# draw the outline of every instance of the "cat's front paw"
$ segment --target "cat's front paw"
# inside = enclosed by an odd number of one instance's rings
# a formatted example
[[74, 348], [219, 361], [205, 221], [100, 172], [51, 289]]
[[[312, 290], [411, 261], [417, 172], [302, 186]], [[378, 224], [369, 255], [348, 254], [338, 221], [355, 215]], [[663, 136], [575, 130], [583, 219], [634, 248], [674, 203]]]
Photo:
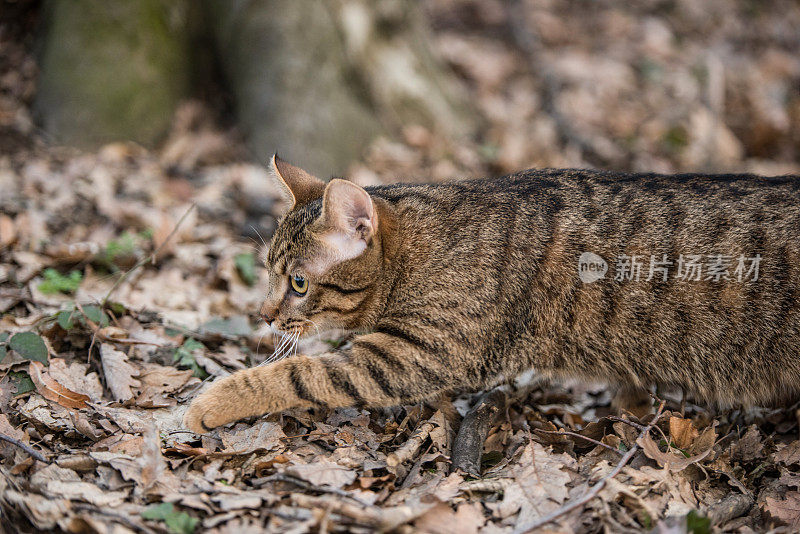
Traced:
[[194, 432], [200, 434], [205, 433], [216, 427], [246, 416], [241, 414], [241, 407], [237, 406], [237, 401], [242, 402], [231, 388], [229, 379], [222, 379], [214, 384], [206, 391], [193, 400], [183, 418], [183, 423], [185, 427]]

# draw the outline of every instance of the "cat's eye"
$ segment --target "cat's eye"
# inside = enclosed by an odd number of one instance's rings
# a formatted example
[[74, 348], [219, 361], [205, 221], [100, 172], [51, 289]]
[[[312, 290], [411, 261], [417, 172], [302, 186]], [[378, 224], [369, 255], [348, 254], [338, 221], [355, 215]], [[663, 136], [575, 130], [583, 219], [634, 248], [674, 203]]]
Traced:
[[299, 295], [304, 295], [308, 290], [309, 284], [308, 280], [302, 277], [298, 276], [292, 276], [290, 279], [291, 288]]

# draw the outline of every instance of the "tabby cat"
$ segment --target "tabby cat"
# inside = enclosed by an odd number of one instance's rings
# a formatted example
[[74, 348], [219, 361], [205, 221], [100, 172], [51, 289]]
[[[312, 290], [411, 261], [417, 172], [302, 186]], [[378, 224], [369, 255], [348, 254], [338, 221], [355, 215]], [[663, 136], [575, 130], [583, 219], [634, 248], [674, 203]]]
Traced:
[[501, 178], [426, 185], [391, 185], [362, 188], [341, 178], [324, 182], [274, 156], [274, 173], [292, 206], [277, 227], [268, 252], [269, 287], [260, 315], [277, 330], [303, 336], [332, 326], [358, 332], [349, 349], [313, 357], [301, 355], [238, 372], [216, 382], [190, 405], [184, 424], [197, 433], [243, 418], [295, 407], [384, 406], [416, 402], [447, 391], [485, 388], [531, 368], [545, 376], [602, 380], [621, 387], [623, 399], [657, 384], [683, 389], [696, 398], [716, 405], [781, 403], [800, 393], [800, 176], [625, 174], [584, 170], [529, 170]]

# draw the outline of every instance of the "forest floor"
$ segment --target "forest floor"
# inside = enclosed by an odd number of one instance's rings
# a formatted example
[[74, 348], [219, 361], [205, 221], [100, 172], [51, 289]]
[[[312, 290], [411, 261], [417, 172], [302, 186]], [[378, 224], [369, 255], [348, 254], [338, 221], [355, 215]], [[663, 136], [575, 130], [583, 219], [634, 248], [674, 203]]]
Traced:
[[[478, 473], [450, 472], [452, 443], [472, 397], [383, 410], [295, 410], [233, 424], [199, 437], [181, 427], [181, 416], [191, 398], [211, 379], [263, 362], [275, 349], [275, 339], [254, 320], [266, 284], [259, 257], [281, 211], [278, 196], [263, 166], [247, 161], [235, 131], [221, 131], [202, 102], [188, 102], [176, 113], [174, 130], [158, 151], [118, 142], [89, 152], [51, 146], [34, 129], [30, 108], [37, 76], [29, 39], [0, 29], [0, 459], [0, 532], [325, 532], [330, 531], [523, 532], [544, 516], [564, 511], [540, 532], [680, 532], [800, 530], [800, 446], [797, 408], [715, 411], [669, 398], [658, 418], [613, 417], [604, 385], [540, 384], [511, 398], [491, 422]], [[493, 174], [534, 166], [586, 166], [653, 171], [707, 170], [797, 173], [800, 148], [800, 7], [795, 3], [720, 2], [682, 3], [684, 12], [646, 2], [622, 10], [576, 2], [535, 2], [515, 22], [502, 1], [427, 1], [439, 53], [459, 74], [488, 124], [484, 139], [454, 142], [411, 124], [394, 139], [379, 139], [346, 175], [361, 184]], [[310, 355], [347, 344], [347, 335], [329, 334], [301, 342], [299, 351]], [[570, 511], [563, 508], [594, 489], [595, 495]]]

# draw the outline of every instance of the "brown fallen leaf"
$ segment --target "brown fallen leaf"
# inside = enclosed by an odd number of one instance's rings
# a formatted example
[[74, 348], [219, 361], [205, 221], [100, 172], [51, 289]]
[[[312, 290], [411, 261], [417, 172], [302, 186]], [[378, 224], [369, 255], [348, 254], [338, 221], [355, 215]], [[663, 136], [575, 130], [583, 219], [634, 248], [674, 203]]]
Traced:
[[166, 469], [166, 463], [161, 452], [161, 445], [157, 430], [154, 422], [151, 422], [147, 427], [143, 435], [142, 453], [138, 460], [141, 467], [141, 478], [145, 491], [150, 490], [160, 478]]
[[0, 214], [0, 248], [4, 248], [9, 246], [15, 242], [17, 238], [17, 232], [13, 220], [8, 216], [4, 214]]
[[716, 421], [713, 425], [706, 428], [696, 437], [692, 443], [685, 451], [691, 455], [698, 454], [710, 448], [715, 444], [717, 439], [716, 428]]
[[[9, 437], [16, 439], [24, 443], [29, 443], [29, 437], [22, 431], [12, 426], [5, 414], [0, 414], [0, 433], [2, 433]], [[21, 453], [20, 449], [4, 441], [0, 441], [0, 456], [10, 461], [14, 461], [16, 455]]]
[[193, 447], [187, 444], [183, 443], [176, 443], [171, 447], [165, 447], [162, 452], [167, 453], [176, 453], [181, 454], [187, 456], [201, 456], [209, 453], [208, 449], [201, 447]]
[[220, 430], [219, 434], [223, 444], [223, 452], [249, 453], [259, 450], [272, 450], [285, 447], [281, 439], [286, 437], [280, 425], [274, 422], [261, 422], [254, 425], [248, 425], [238, 424], [231, 430]]
[[51, 378], [66, 388], [72, 391], [76, 391], [86, 395], [94, 402], [98, 401], [102, 398], [103, 392], [97, 373], [89, 371], [89, 367], [86, 363], [80, 362], [75, 362], [67, 363], [64, 359], [51, 357], [47, 371]]
[[661, 452], [657, 445], [648, 434], [637, 439], [636, 443], [640, 446], [647, 456], [656, 461], [662, 467], [674, 472], [680, 471], [692, 464], [700, 461], [707, 457], [712, 450], [711, 447], [704, 451], [696, 455], [688, 457], [668, 452]]
[[691, 420], [673, 416], [669, 418], [669, 424], [670, 438], [677, 448], [683, 449], [687, 449], [699, 435], [699, 432], [695, 429]]
[[465, 534], [477, 533], [486, 521], [479, 503], [461, 503], [455, 513], [448, 503], [439, 503], [416, 520], [414, 526], [421, 532], [435, 534], [448, 534], [454, 532]]
[[29, 368], [29, 372], [31, 379], [36, 387], [38, 392], [47, 399], [56, 402], [65, 408], [78, 409], [86, 407], [86, 401], [91, 400], [88, 396], [70, 390], [60, 384], [47, 373], [41, 363], [36, 361], [31, 361]]
[[100, 349], [101, 355], [101, 361], [107, 386], [116, 401], [124, 402], [133, 398], [134, 394], [131, 388], [140, 388], [141, 382], [133, 377], [139, 375], [138, 369], [128, 363], [127, 355], [121, 351], [115, 350], [110, 344], [102, 344]]
[[318, 486], [327, 486], [335, 488], [340, 488], [351, 483], [356, 479], [357, 475], [355, 471], [343, 467], [323, 457], [316, 459], [313, 463], [289, 466], [286, 470], [287, 473], [298, 477]]
[[[139, 378], [141, 389], [135, 400], [136, 406], [149, 408], [170, 406], [175, 404], [174, 399], [168, 399], [166, 395], [176, 392], [193, 380], [192, 370], [180, 370], [173, 367], [165, 366], [153, 363], [143, 363]], [[195, 377], [194, 382], [199, 382]]]
[[786, 465], [791, 465], [800, 463], [800, 441], [794, 441], [776, 452], [773, 457], [775, 462], [782, 463]]
[[791, 530], [795, 532], [800, 531], [800, 492], [795, 491], [787, 492], [784, 499], [778, 499], [767, 496], [764, 508], [772, 517], [779, 520], [789, 526]]
[[761, 433], [755, 424], [749, 426], [745, 434], [739, 440], [734, 442], [731, 446], [731, 460], [739, 462], [748, 462], [756, 460], [764, 456], [762, 438]]
[[571, 480], [570, 473], [563, 468], [569, 469], [575, 466], [575, 460], [565, 453], [558, 454], [536, 442], [526, 445], [513, 468], [514, 482], [505, 486], [502, 502], [487, 504], [497, 518], [505, 519], [519, 512], [515, 523], [517, 527], [526, 524], [555, 510], [567, 499], [568, 491], [567, 485]]

